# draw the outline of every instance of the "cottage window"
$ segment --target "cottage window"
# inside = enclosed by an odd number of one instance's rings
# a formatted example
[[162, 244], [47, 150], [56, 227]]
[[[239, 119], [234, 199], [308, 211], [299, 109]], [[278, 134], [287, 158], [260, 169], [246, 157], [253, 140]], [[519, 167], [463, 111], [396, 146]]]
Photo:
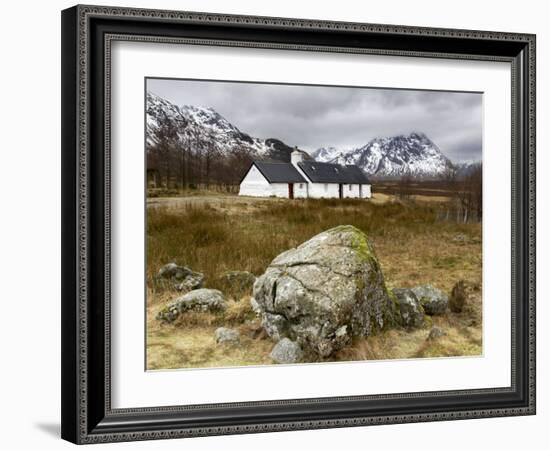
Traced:
[[300, 190], [301, 189], [303, 189], [303, 185], [301, 182], [299, 185]]
[[328, 184], [324, 184], [324, 188], [325, 192], [328, 191]]
[[352, 185], [350, 183], [349, 187], [349, 191], [353, 190], [352, 189]]

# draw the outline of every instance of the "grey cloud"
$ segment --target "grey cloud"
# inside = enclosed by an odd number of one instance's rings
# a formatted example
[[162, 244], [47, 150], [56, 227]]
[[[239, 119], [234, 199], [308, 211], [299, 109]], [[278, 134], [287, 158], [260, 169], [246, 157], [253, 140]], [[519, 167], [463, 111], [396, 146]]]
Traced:
[[296, 145], [308, 151], [312, 151], [320, 147], [355, 148], [363, 145], [373, 138], [421, 131], [427, 134], [451, 160], [480, 160], [482, 144], [482, 95], [478, 93], [464, 93], [440, 91], [422, 91], [391, 89], [334, 87], [247, 83], [149, 79], [147, 89], [179, 105], [188, 104], [212, 107], [242, 131], [261, 138], [276, 137], [292, 146]]

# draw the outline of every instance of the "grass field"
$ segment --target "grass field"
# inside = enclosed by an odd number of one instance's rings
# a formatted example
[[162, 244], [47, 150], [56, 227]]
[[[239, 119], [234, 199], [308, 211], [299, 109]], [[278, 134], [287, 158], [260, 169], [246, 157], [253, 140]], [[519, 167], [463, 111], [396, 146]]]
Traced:
[[[387, 287], [408, 287], [429, 283], [449, 293], [455, 283], [461, 278], [481, 286], [481, 224], [459, 224], [437, 220], [437, 209], [442, 201], [439, 194], [434, 200], [425, 194], [414, 201], [399, 202], [391, 194], [378, 194], [371, 200], [296, 200], [247, 198], [217, 193], [168, 198], [154, 198], [148, 202], [147, 243], [147, 368], [156, 369], [271, 364], [269, 354], [274, 344], [262, 331], [249, 303], [250, 292], [227, 292], [219, 277], [228, 270], [246, 270], [260, 276], [272, 259], [283, 251], [296, 246], [322, 231], [341, 224], [353, 225], [364, 231], [372, 242], [384, 273]], [[430, 327], [411, 331], [395, 329], [365, 339], [358, 339], [349, 347], [334, 355], [333, 360], [391, 359], [398, 358], [479, 355], [482, 347], [481, 318], [481, 292], [477, 307], [465, 314], [452, 314], [433, 318], [433, 324], [443, 328], [447, 334], [436, 341], [425, 341]], [[179, 293], [156, 284], [154, 276], [163, 264], [175, 262], [206, 274], [205, 286], [222, 290], [229, 299], [229, 307], [225, 314], [203, 313], [187, 313], [173, 324], [162, 324], [154, 319], [156, 313]], [[220, 326], [235, 328], [241, 332], [241, 344], [235, 347], [217, 346], [214, 341], [214, 330]]]

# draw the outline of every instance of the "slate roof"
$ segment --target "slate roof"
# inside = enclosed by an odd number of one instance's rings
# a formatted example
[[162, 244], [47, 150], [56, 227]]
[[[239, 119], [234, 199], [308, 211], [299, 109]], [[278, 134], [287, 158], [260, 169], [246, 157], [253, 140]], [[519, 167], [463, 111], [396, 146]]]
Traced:
[[361, 170], [358, 166], [354, 165], [346, 165], [345, 167], [350, 180], [349, 183], [352, 184], [371, 184], [370, 181], [363, 170]]
[[254, 161], [253, 163], [267, 180], [271, 183], [307, 183], [306, 179], [299, 172], [291, 163], [278, 163], [258, 161]]
[[353, 184], [371, 184], [363, 171], [357, 165], [348, 165], [344, 166], [337, 164], [309, 161], [302, 161], [297, 164], [300, 168], [313, 183], [330, 183]]

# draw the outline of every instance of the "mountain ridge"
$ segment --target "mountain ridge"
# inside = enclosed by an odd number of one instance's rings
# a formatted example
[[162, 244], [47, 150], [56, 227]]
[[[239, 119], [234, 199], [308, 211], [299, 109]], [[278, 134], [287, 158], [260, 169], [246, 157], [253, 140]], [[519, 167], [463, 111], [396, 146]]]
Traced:
[[[146, 148], [153, 148], [159, 142], [159, 132], [164, 124], [169, 124], [177, 141], [198, 151], [213, 152], [222, 156], [228, 156], [236, 152], [243, 152], [251, 159], [258, 159], [289, 162], [291, 153], [296, 149], [273, 137], [265, 139], [254, 137], [242, 131], [211, 107], [188, 105], [179, 106], [149, 91], [147, 95], [146, 114]], [[437, 177], [443, 175], [452, 162], [424, 132], [414, 131], [408, 134], [374, 138], [361, 147], [346, 149], [339, 149], [335, 147], [321, 147], [309, 154], [301, 150], [305, 158], [344, 165], [356, 165], [370, 176], [385, 178], [400, 177], [407, 174], [417, 177]], [[455, 165], [461, 173], [467, 173], [474, 164], [460, 163]]]
[[[213, 151], [223, 156], [238, 150], [246, 152], [253, 158], [290, 162], [290, 154], [295, 149], [276, 138], [264, 139], [253, 137], [242, 131], [211, 107], [188, 105], [179, 106], [148, 91], [146, 107], [146, 143], [149, 148], [158, 143], [157, 134], [163, 123], [168, 123], [173, 129], [180, 143], [191, 145], [195, 148]], [[303, 152], [308, 159], [308, 154]]]
[[356, 148], [342, 150], [331, 147], [327, 148], [323, 147], [313, 152], [311, 156], [317, 160], [342, 164], [355, 164], [371, 176], [388, 177], [398, 177], [408, 174], [417, 177], [431, 177], [443, 175], [451, 163], [450, 159], [444, 155], [434, 142], [429, 139], [425, 133], [416, 131], [406, 134], [372, 139], [364, 145]]

